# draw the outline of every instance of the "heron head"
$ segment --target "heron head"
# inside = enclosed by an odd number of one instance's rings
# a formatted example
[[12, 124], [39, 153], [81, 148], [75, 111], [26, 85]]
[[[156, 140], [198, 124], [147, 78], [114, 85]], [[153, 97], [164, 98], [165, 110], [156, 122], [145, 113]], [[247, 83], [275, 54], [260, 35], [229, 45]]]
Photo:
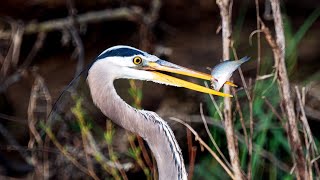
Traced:
[[205, 80], [211, 80], [212, 76], [208, 74], [200, 72], [177, 65], [161, 59], [156, 56], [147, 53], [138, 49], [128, 46], [120, 46], [115, 46], [108, 49], [101, 53], [96, 59], [93, 66], [99, 66], [104, 67], [108, 69], [109, 73], [111, 72], [115, 79], [125, 78], [130, 79], [134, 79], [150, 81], [154, 82], [173, 86], [182, 87], [201, 92], [206, 93], [212, 94], [225, 97], [232, 97], [232, 95], [223, 93], [218, 91], [195, 84], [172, 76], [162, 73], [167, 72], [174, 74], [178, 74], [192, 77]]

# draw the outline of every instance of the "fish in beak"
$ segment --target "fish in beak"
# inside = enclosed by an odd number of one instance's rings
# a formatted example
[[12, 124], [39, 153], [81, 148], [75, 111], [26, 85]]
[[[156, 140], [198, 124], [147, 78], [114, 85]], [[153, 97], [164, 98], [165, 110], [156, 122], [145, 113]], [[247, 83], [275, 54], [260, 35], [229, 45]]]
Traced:
[[229, 60], [221, 62], [212, 69], [211, 76], [214, 77], [211, 81], [212, 83], [213, 89], [219, 91], [220, 89], [227, 81], [232, 75], [235, 70], [240, 67], [240, 65], [246, 62], [251, 58], [248, 57], [244, 57], [239, 60], [231, 61]]
[[[200, 92], [207, 93], [219, 96], [226, 97], [232, 97], [232, 95], [224, 93], [192, 83], [172, 76], [165, 74], [161, 73], [161, 71], [164, 72], [168, 72], [196, 78], [205, 80], [209, 80], [213, 79], [212, 75], [200, 72], [190, 69], [159, 59], [159, 60], [153, 62], [149, 62], [144, 66], [144, 70], [145, 69], [152, 72], [154, 76], [154, 80], [160, 83], [166, 84], [179, 87], [183, 87], [189, 89]], [[229, 83], [233, 85], [235, 84]]]

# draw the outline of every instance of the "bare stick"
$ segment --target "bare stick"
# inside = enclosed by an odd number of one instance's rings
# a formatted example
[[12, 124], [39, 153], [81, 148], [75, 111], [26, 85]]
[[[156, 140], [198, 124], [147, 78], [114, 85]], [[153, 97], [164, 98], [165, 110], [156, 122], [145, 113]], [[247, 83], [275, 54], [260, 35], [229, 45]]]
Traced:
[[259, 75], [261, 62], [261, 39], [259, 18], [260, 18], [259, 1], [260, 0], [255, 0], [256, 14], [256, 18], [257, 28], [256, 33], [257, 31], [257, 64], [256, 79]]
[[187, 141], [188, 148], [189, 158], [189, 162], [191, 158], [192, 149], [193, 145], [192, 140], [191, 131], [187, 128], [186, 127]]
[[[300, 93], [298, 86], [295, 86], [298, 103], [299, 104], [301, 113], [300, 118], [304, 127], [305, 137], [306, 141], [308, 141], [307, 146], [311, 146], [310, 149], [308, 147], [307, 151], [308, 158], [307, 161], [309, 166], [309, 175], [311, 180], [312, 178], [312, 168], [313, 164], [311, 162], [310, 157], [311, 155], [313, 159], [317, 154], [318, 156], [318, 150], [314, 140], [313, 137], [306, 115], [304, 105], [305, 107], [305, 92], [304, 94], [305, 88], [302, 88], [302, 93]], [[318, 175], [319, 177], [319, 171], [318, 164], [317, 161], [314, 165], [316, 172]]]
[[[221, 121], [223, 121], [223, 116], [221, 110], [220, 111], [219, 107], [212, 94], [209, 94], [209, 96], [211, 100], [214, 105], [214, 106], [217, 111]], [[209, 88], [208, 83], [205, 81], [204, 83], [207, 88]]]
[[[40, 148], [42, 148], [43, 144], [41, 137], [36, 128], [36, 124], [38, 119], [36, 114], [36, 110], [38, 109], [37, 103], [39, 98], [39, 93], [41, 81], [41, 77], [39, 76], [37, 77], [36, 77], [33, 85], [31, 90], [28, 108], [27, 112], [28, 114], [28, 122], [29, 132], [30, 136], [28, 144], [28, 149], [31, 149], [35, 147], [37, 143]], [[38, 158], [36, 154], [38, 152], [32, 152], [31, 155], [33, 163], [35, 167], [35, 174], [43, 179], [48, 179], [49, 174], [44, 168], [43, 170], [43, 166], [39, 165], [38, 160]], [[43, 176], [42, 174], [41, 172], [43, 172]]]
[[[239, 67], [238, 70], [246, 95], [249, 102], [249, 114], [250, 120], [249, 118], [250, 124], [250, 133], [248, 137], [247, 133], [248, 134], [246, 129], [244, 120], [239, 101], [235, 90], [233, 89], [232, 88], [232, 92], [234, 95], [236, 103], [236, 110], [238, 111], [242, 128], [245, 136], [246, 145], [247, 145], [249, 153], [248, 175], [248, 179], [250, 179], [251, 173], [251, 163], [252, 147], [253, 127], [253, 97], [251, 97], [249, 90], [253, 89], [252, 88], [249, 89], [245, 80], [241, 67]], [[232, 40], [231, 47], [236, 60], [239, 60], [237, 53]], [[251, 88], [251, 83], [250, 82], [250, 86]]]
[[189, 156], [189, 163], [188, 176], [188, 180], [192, 180], [193, 177], [194, 167], [196, 152], [197, 149], [194, 145], [193, 147], [192, 139], [192, 135], [191, 131], [187, 128], [186, 129], [187, 137], [187, 141]]
[[[115, 9], [107, 9], [100, 11], [90, 12], [83, 14], [79, 15], [76, 19], [76, 21], [80, 24], [92, 23], [97, 22], [110, 20], [125, 19], [129, 20], [130, 21], [136, 21], [142, 17], [142, 13], [141, 9], [137, 8], [119, 8]], [[40, 32], [46, 32], [58, 30], [61, 30], [71, 25], [72, 23], [69, 18], [61, 18], [59, 19], [50, 20], [40, 23], [32, 22], [26, 25], [24, 31], [25, 34], [32, 34]], [[10, 38], [12, 32], [8, 31], [0, 31], [0, 39], [6, 39]]]
[[12, 56], [12, 65], [15, 69], [17, 66], [19, 61], [20, 51], [22, 40], [24, 28], [20, 23], [15, 24], [12, 26], [15, 26], [16, 30], [12, 38], [13, 47]]
[[37, 37], [37, 39], [32, 48], [30, 52], [27, 57], [19, 68], [13, 73], [6, 77], [5, 76], [7, 73], [8, 69], [10, 66], [10, 59], [12, 55], [10, 54], [14, 53], [10, 49], [13, 49], [11, 46], [8, 53], [5, 60], [3, 61], [7, 63], [3, 63], [1, 69], [2, 72], [1, 72], [3, 76], [0, 79], [1, 82], [2, 80], [2, 84], [0, 86], [0, 92], [2, 92], [6, 91], [8, 87], [9, 87], [13, 84], [21, 80], [22, 77], [26, 71], [27, 68], [30, 64], [36, 55], [37, 53], [41, 48], [43, 44], [44, 40], [46, 36], [46, 33], [40, 32]]
[[[239, 160], [237, 142], [235, 138], [234, 132], [234, 128], [232, 118], [232, 107], [230, 98], [225, 98], [224, 101], [224, 115], [227, 141], [228, 143], [228, 150], [235, 177], [240, 180], [244, 178], [243, 177]], [[231, 25], [231, 21], [232, 7], [233, 1], [231, 0], [215, 0], [218, 5], [220, 9], [220, 13], [222, 21], [222, 37], [223, 55], [223, 59], [226, 60], [230, 59], [231, 34], [232, 32]], [[224, 86], [224, 93], [230, 94], [230, 87], [228, 86]]]
[[138, 143], [140, 148], [141, 148], [142, 155], [147, 165], [150, 169], [153, 169], [154, 167], [152, 163], [151, 159], [145, 146], [144, 143], [143, 139], [139, 136], [137, 136]]
[[43, 32], [39, 32], [41, 33], [38, 33], [36, 42], [34, 44], [27, 57], [23, 63], [20, 67], [20, 69], [25, 68], [27, 68], [29, 66], [36, 55], [42, 47], [47, 34]]
[[245, 139], [245, 143], [247, 146], [250, 151], [250, 149], [249, 140], [247, 132], [246, 127], [244, 120], [243, 114], [242, 112], [240, 103], [237, 95], [235, 90], [233, 88], [232, 91], [233, 92], [236, 104], [236, 110], [237, 110], [239, 115], [239, 119], [241, 124]]
[[188, 180], [192, 180], [194, 171], [195, 158], [196, 158], [197, 147], [193, 146], [191, 149], [191, 153], [189, 166], [188, 175]]
[[[277, 167], [286, 172], [288, 172], [290, 171], [290, 167], [284, 162], [283, 162], [280, 160], [270, 152], [269, 152], [266, 150], [257, 145], [253, 144], [253, 151], [254, 151], [262, 157], [268, 160]], [[216, 121], [210, 120], [208, 120], [212, 117], [204, 116], [205, 119], [207, 124], [210, 125], [211, 125], [217, 128], [225, 130], [225, 129], [222, 123]], [[187, 118], [186, 120], [187, 122], [198, 123], [203, 123], [203, 120], [199, 120], [201, 119], [199, 117], [194, 115], [195, 116], [191, 116], [191, 118]], [[237, 132], [235, 132], [236, 137], [240, 143], [245, 143], [244, 136], [241, 134]]]
[[229, 168], [232, 169], [231, 165], [228, 161], [224, 155], [221, 151], [219, 147], [213, 137], [209, 130], [206, 119], [203, 112], [203, 106], [201, 102], [200, 106], [200, 110], [201, 118], [203, 121], [203, 123], [205, 127], [207, 133], [211, 141], [218, 152]]
[[[34, 84], [31, 91], [28, 109], [28, 123], [30, 134], [30, 139], [28, 144], [28, 148], [32, 150], [35, 146], [35, 139], [37, 143], [37, 147], [41, 149], [48, 146], [48, 137], [46, 137], [44, 143], [40, 134], [36, 128], [38, 124], [39, 120], [46, 119], [52, 107], [51, 106], [52, 103], [51, 96], [43, 78], [36, 72], [36, 68], [32, 69], [32, 73], [35, 79]], [[37, 161], [39, 161], [40, 157], [32, 151], [33, 159], [35, 162], [36, 172], [40, 175], [41, 168], [43, 173], [42, 178], [45, 179], [49, 179], [50, 176], [49, 169], [48, 151], [43, 151], [42, 156], [43, 154], [42, 166], [37, 166]], [[41, 117], [41, 114], [45, 114], [45, 116]]]
[[37, 113], [35, 113], [38, 107], [37, 104], [38, 99], [40, 99], [39, 94], [39, 92], [41, 88], [41, 84], [43, 80], [42, 77], [36, 75], [34, 84], [31, 90], [29, 102], [28, 111], [28, 124], [30, 132], [30, 139], [28, 147], [30, 148], [34, 147], [33, 146], [34, 141], [32, 139], [34, 138], [40, 146], [41, 147], [43, 143], [43, 142], [40, 135], [36, 129], [36, 126], [38, 118], [35, 118], [38, 116], [34, 115]]
[[152, 35], [151, 30], [155, 24], [155, 23], [158, 18], [160, 9], [162, 4], [161, 0], [152, 0], [150, 3], [150, 10], [148, 13], [144, 14], [142, 19], [139, 24], [140, 26], [140, 31], [139, 29], [140, 37], [140, 46], [139, 44], [140, 49], [147, 51], [150, 51], [151, 49], [151, 43]]
[[8, 37], [10, 37], [12, 42], [5, 58], [3, 61], [2, 66], [0, 71], [2, 76], [0, 80], [3, 81], [10, 69], [10, 67], [16, 68], [19, 60], [21, 44], [24, 30], [23, 26], [19, 23], [13, 22], [9, 23], [11, 24], [12, 32], [8, 33]]
[[72, 0], [67, 0], [68, 10], [69, 10], [70, 22], [71, 20], [70, 26], [68, 26], [71, 36], [72, 37], [76, 47], [75, 50], [75, 55], [77, 56], [78, 60], [75, 73], [75, 77], [77, 77], [80, 73], [82, 70], [84, 66], [84, 48], [83, 43], [81, 39], [77, 27], [76, 29], [76, 25], [78, 25], [77, 18], [76, 19], [77, 15], [76, 12], [78, 11], [75, 9], [74, 4]]
[[297, 165], [295, 171], [298, 179], [304, 179], [309, 177], [306, 165], [306, 160], [303, 153], [302, 144], [300, 139], [296, 121], [296, 117], [293, 104], [290, 93], [290, 86], [287, 74], [285, 63], [285, 38], [284, 34], [282, 18], [280, 10], [280, 4], [279, 0], [270, 0], [272, 9], [275, 27], [276, 37], [276, 43], [278, 48], [277, 53], [274, 53], [274, 57], [276, 62], [278, 62], [278, 83], [280, 87], [280, 93], [283, 99], [282, 99], [287, 116], [290, 129], [290, 137], [292, 137], [292, 142], [291, 146], [293, 151], [294, 158], [296, 159]]
[[314, 149], [315, 149], [317, 153], [318, 151], [317, 147], [314, 141], [312, 133], [307, 119], [304, 108], [303, 97], [302, 97], [300, 92], [298, 86], [295, 86], [296, 94], [297, 94], [298, 102], [300, 107], [301, 115], [301, 121], [303, 122], [303, 126], [305, 127], [309, 141], [312, 145]]
[[[112, 121], [108, 120], [106, 120], [106, 130], [104, 135], [106, 144], [107, 144], [108, 151], [109, 157], [111, 160], [112, 161], [116, 163], [116, 164], [120, 164], [118, 160], [118, 158], [114, 151], [112, 144], [112, 142], [114, 138], [114, 134], [115, 130], [114, 130]], [[128, 178], [124, 170], [117, 166], [117, 168], [121, 175], [123, 180], [128, 180]]]
[[25, 126], [27, 123], [25, 119], [16, 117], [14, 116], [9, 115], [1, 113], [0, 114], [0, 118], [4, 120], [10, 121], [15, 123], [18, 124]]
[[287, 130], [286, 124], [282, 117], [281, 116], [276, 110], [268, 99], [264, 96], [261, 98], [264, 99], [265, 102], [270, 109], [273, 113], [279, 120], [282, 125], [287, 133], [288, 133], [288, 128]]
[[208, 150], [208, 151], [217, 161], [224, 169], [232, 179], [236, 179], [234, 175], [230, 170], [223, 162], [215, 152], [204, 142], [198, 134], [190, 125], [179, 119], [174, 117], [170, 117], [171, 120], [175, 121], [180, 123], [186, 127], [194, 134], [196, 141], [197, 141], [204, 147]]
[[129, 142], [130, 145], [133, 151], [133, 155], [135, 160], [136, 160], [137, 163], [143, 171], [145, 175], [148, 180], [151, 179], [150, 171], [149, 170], [145, 164], [141, 157], [141, 153], [137, 151], [137, 146], [136, 146], [134, 141], [136, 136], [135, 135], [130, 133], [131, 132], [126, 132], [128, 133], [127, 135]]

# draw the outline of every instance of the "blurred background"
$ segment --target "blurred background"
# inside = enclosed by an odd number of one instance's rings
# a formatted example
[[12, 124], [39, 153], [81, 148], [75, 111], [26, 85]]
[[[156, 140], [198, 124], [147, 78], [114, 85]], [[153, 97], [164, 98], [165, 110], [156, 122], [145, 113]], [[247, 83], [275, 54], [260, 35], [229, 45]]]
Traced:
[[[214, 0], [95, 0], [91, 1], [81, 0], [13, 0], [1, 2], [0, 11], [0, 166], [1, 178], [48, 179], [127, 179], [152, 179], [156, 177], [155, 163], [147, 146], [142, 140], [109, 122], [88, 123], [103, 155], [112, 162], [117, 162], [125, 166], [121, 170], [114, 167], [106, 171], [101, 163], [92, 154], [89, 162], [82, 146], [81, 130], [76, 130], [69, 140], [61, 140], [56, 132], [56, 140], [63, 148], [58, 148], [56, 143], [50, 141], [44, 132], [46, 128], [41, 122], [45, 122], [53, 104], [72, 79], [104, 50], [115, 45], [129, 45], [143, 50], [180, 65], [204, 72], [209, 73], [211, 68], [222, 60], [221, 20], [219, 8]], [[262, 32], [258, 40], [257, 21], [257, 7], [262, 20], [274, 36], [274, 28], [271, 8], [268, 0], [243, 0], [233, 2], [232, 19], [233, 59], [249, 56], [252, 60], [242, 66], [243, 80], [241, 80], [239, 72], [234, 73], [233, 81], [240, 86], [234, 92], [237, 96], [233, 101], [234, 122], [239, 144], [239, 156], [242, 169], [246, 174], [250, 168], [253, 180], [263, 177], [270, 179], [295, 179], [290, 148], [285, 129], [285, 120], [277, 84], [274, 80], [274, 62], [271, 48]], [[189, 175], [191, 179], [223, 179], [230, 178], [213, 157], [199, 144], [185, 127], [169, 119], [173, 117], [188, 121], [210, 147], [217, 152], [207, 133], [212, 135], [225, 157], [229, 159], [225, 135], [218, 111], [208, 95], [147, 82], [120, 80], [116, 82], [118, 94], [130, 104], [143, 109], [154, 111], [169, 122], [175, 133], [182, 150]], [[297, 114], [301, 114], [301, 108], [296, 97], [295, 85], [302, 92], [304, 112], [310, 126], [316, 150], [319, 146], [320, 110], [320, 55], [319, 51], [320, 43], [320, 3], [316, 0], [301, 1], [295, 0], [281, 1], [286, 43], [286, 64]], [[253, 117], [254, 125], [252, 137], [254, 153], [249, 155], [247, 144], [250, 117]], [[209, 125], [209, 133], [205, 129], [200, 115], [199, 104], [203, 103], [203, 109]], [[250, 116], [249, 102], [243, 87], [245, 81], [252, 97], [253, 112]], [[83, 167], [90, 169], [90, 165], [94, 173], [87, 174], [71, 161], [70, 157]], [[309, 158], [311, 164], [317, 164], [317, 149]], [[215, 101], [221, 111], [223, 99], [215, 97]], [[311, 169], [315, 177], [319, 175], [318, 165]], [[300, 125], [301, 139], [305, 128]], [[95, 132], [98, 127], [102, 132]], [[304, 142], [306, 151], [308, 143]], [[247, 167], [250, 160], [251, 167]]]

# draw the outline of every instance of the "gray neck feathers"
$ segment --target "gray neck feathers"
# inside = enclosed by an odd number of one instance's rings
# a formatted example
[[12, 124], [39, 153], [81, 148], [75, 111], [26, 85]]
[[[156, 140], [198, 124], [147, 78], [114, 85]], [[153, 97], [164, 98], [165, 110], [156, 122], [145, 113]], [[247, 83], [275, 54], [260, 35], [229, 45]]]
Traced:
[[119, 97], [113, 85], [114, 78], [107, 73], [115, 69], [109, 71], [106, 67], [97, 66], [93, 65], [90, 70], [87, 78], [89, 85], [93, 101], [101, 111], [115, 123], [132, 132], [137, 134], [146, 140], [156, 159], [159, 173], [159, 179], [164, 180], [187, 179], [187, 177], [181, 152], [177, 142], [171, 129], [164, 120], [161, 119], [156, 113], [149, 111], [141, 111], [131, 107]]

